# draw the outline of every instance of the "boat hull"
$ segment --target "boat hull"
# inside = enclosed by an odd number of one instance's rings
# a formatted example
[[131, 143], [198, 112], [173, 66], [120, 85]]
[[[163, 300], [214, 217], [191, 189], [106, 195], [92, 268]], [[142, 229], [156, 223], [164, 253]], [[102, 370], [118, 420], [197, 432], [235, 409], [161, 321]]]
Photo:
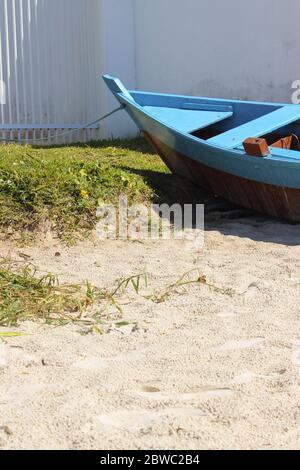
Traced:
[[[262, 136], [281, 129], [282, 136], [294, 134], [300, 122], [299, 106], [210, 99], [198, 97], [194, 98], [176, 95], [164, 95], [142, 92], [128, 91], [118, 79], [104, 75], [105, 82], [116, 98], [125, 108], [129, 115], [161, 156], [171, 171], [187, 178], [207, 191], [221, 196], [234, 203], [262, 213], [300, 223], [300, 163], [299, 152], [290, 152], [285, 149], [272, 149], [267, 158], [260, 158], [246, 154], [242, 145], [244, 137], [253, 137]], [[191, 124], [191, 117], [197, 120], [197, 131], [187, 129]], [[217, 111], [218, 127], [210, 126], [209, 121], [217, 119], [211, 112]], [[203, 137], [203, 131], [212, 132], [214, 137]], [[201, 114], [186, 115], [187, 111], [194, 113], [201, 110]], [[281, 127], [293, 123], [295, 128]], [[228, 112], [230, 107], [230, 118], [224, 110], [224, 104]], [[226, 113], [226, 119], [221, 113]]]
[[192, 181], [203, 189], [223, 197], [228, 200], [236, 204], [256, 211], [262, 213], [296, 222], [300, 222], [300, 189], [291, 188], [269, 184], [248, 179], [225, 172], [206, 165], [181, 153], [167, 145], [150, 133], [143, 131], [142, 134], [154, 148], [171, 171]]

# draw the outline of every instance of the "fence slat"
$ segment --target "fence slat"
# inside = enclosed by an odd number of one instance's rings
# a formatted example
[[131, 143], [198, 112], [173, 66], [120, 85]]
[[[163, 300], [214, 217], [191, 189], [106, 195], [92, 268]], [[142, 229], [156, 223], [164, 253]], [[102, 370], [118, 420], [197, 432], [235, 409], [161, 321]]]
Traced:
[[[6, 93], [6, 103], [0, 103], [0, 135], [8, 135], [12, 138], [28, 139], [32, 134], [38, 143], [39, 134], [44, 134], [46, 145], [58, 142], [58, 133], [77, 128], [94, 119], [101, 114], [100, 104], [95, 97], [95, 90], [100, 89], [100, 79], [96, 62], [90, 59], [96, 57], [99, 49], [98, 32], [96, 28], [97, 0], [0, 0], [0, 80], [4, 82]], [[82, 137], [86, 138], [86, 132], [74, 133], [59, 140], [71, 143]], [[93, 131], [87, 134], [100, 136], [97, 125]]]

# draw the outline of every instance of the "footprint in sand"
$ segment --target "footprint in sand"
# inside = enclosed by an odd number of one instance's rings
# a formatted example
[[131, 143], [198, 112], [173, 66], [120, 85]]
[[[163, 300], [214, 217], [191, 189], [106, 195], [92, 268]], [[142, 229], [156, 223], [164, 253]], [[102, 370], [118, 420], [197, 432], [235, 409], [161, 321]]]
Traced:
[[257, 349], [259, 345], [263, 343], [264, 339], [262, 338], [252, 338], [254, 339], [240, 340], [235, 340], [229, 341], [221, 345], [214, 348], [214, 351], [230, 351], [246, 349], [253, 348]]
[[151, 400], [164, 401], [178, 401], [201, 400], [205, 400], [219, 398], [223, 398], [232, 395], [233, 391], [229, 388], [221, 387], [206, 386], [201, 388], [194, 391], [182, 393], [176, 392], [170, 392], [162, 391], [155, 387], [144, 386], [141, 390], [135, 392], [135, 395]]
[[194, 418], [206, 416], [203, 412], [199, 410], [191, 408], [170, 408], [165, 410], [157, 411], [142, 410], [136, 411], [118, 411], [107, 414], [103, 414], [93, 419], [92, 423], [89, 423], [83, 427], [82, 431], [86, 433], [92, 433], [96, 430], [104, 431], [108, 432], [118, 430], [133, 433], [145, 432], [150, 431], [154, 424], [163, 422], [170, 424], [176, 420], [189, 417]]

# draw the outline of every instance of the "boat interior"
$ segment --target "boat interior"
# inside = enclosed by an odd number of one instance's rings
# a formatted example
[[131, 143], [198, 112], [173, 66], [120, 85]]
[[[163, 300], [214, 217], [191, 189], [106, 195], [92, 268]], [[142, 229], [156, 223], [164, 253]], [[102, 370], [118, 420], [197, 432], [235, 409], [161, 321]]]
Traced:
[[300, 159], [300, 106], [249, 102], [187, 97], [174, 95], [167, 95], [138, 92], [130, 92], [131, 97], [150, 114], [155, 118], [179, 131], [192, 135], [213, 145], [246, 153], [243, 144], [248, 137], [265, 139], [270, 150], [269, 158], [281, 158]]

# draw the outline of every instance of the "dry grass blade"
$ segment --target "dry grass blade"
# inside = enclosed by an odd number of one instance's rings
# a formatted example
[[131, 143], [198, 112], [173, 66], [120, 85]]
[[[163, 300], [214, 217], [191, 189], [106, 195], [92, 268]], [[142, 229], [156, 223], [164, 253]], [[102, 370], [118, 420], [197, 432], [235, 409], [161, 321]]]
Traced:
[[132, 286], [136, 294], [139, 294], [142, 280], [147, 288], [148, 282], [148, 278], [146, 272], [142, 273], [118, 280], [116, 287], [111, 291], [107, 289], [91, 288], [90, 290], [90, 294], [94, 302], [104, 301], [104, 305], [94, 314], [92, 318], [97, 321], [102, 320], [104, 316], [106, 316], [109, 309], [111, 307], [122, 317], [123, 311], [116, 298], [127, 290], [130, 285]]
[[[169, 284], [161, 291], [155, 293], [146, 297], [156, 303], [161, 303], [166, 301], [177, 289], [186, 287], [186, 286], [194, 284], [200, 284], [205, 285], [215, 292], [220, 293], [226, 295], [233, 295], [233, 291], [230, 289], [226, 289], [219, 287], [207, 282], [206, 276], [201, 273], [198, 269], [194, 269], [185, 273], [178, 279], [174, 282]], [[190, 277], [194, 274], [196, 274], [193, 279]]]

